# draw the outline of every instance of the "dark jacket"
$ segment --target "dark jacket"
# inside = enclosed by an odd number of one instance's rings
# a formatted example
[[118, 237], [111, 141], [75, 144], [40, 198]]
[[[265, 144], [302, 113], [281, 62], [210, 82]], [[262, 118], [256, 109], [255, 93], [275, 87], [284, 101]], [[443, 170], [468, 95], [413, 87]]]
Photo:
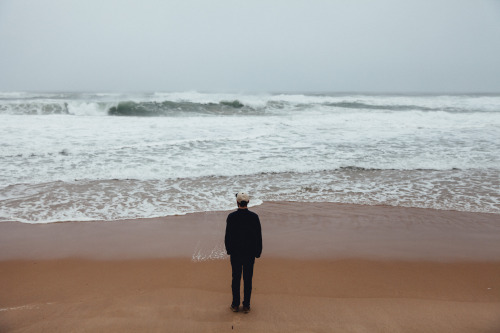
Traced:
[[238, 209], [238, 210], [229, 214], [226, 221], [225, 244], [227, 254], [232, 255], [249, 255], [259, 258], [262, 251], [262, 236], [260, 220], [257, 214], [252, 212], [247, 209]]

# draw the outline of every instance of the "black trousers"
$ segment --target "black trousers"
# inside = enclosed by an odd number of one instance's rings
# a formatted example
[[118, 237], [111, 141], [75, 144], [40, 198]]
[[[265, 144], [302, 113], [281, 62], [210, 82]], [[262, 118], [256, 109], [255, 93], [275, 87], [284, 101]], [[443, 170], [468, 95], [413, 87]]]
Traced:
[[232, 305], [236, 306], [240, 306], [240, 286], [242, 273], [243, 273], [244, 287], [244, 295], [243, 306], [250, 306], [250, 301], [252, 288], [253, 266], [254, 268], [255, 256], [231, 255], [230, 259], [231, 263], [232, 271], [232, 292], [233, 298]]

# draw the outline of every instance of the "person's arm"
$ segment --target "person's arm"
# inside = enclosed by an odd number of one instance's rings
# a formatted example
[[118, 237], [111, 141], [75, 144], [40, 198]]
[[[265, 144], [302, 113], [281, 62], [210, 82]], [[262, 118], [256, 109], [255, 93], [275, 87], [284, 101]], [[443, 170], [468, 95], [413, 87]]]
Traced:
[[257, 215], [256, 224], [256, 246], [255, 251], [256, 249], [255, 256], [256, 258], [260, 258], [262, 251], [262, 246], [263, 248], [262, 241], [262, 234], [260, 220], [258, 216]]
[[230, 255], [231, 255], [232, 250], [231, 237], [231, 225], [229, 217], [229, 215], [226, 220], [225, 242], [225, 246], [227, 254]]

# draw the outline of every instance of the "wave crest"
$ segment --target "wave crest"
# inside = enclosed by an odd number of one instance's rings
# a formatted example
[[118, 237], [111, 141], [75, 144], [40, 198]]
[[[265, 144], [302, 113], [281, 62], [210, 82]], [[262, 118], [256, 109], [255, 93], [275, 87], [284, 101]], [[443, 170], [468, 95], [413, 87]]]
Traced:
[[322, 95], [292, 94], [267, 94], [263, 95], [249, 94], [171, 93], [142, 93], [138, 94], [100, 93], [0, 93], [0, 114], [27, 115], [50, 115], [54, 114], [71, 115], [96, 115], [143, 116], [214, 115], [255, 115], [302, 111], [337, 112], [402, 112], [406, 111], [429, 112], [441, 111], [453, 113], [474, 112], [500, 112], [500, 95], [452, 95], [448, 96], [406, 95], [390, 95], [326, 94]]
[[246, 107], [239, 100], [227, 101], [222, 101], [218, 103], [203, 103], [167, 101], [160, 102], [137, 102], [129, 101], [121, 102], [116, 106], [111, 107], [108, 111], [108, 115], [119, 116], [142, 116], [146, 117], [157, 116], [172, 116], [184, 113], [217, 114], [227, 114], [238, 113], [241, 111], [253, 111], [254, 109], [250, 107]]
[[0, 104], [0, 113], [12, 114], [15, 115], [41, 115], [64, 114], [69, 114], [68, 103], [64, 102], [56, 103], [39, 103], [27, 102], [25, 103], [18, 103]]

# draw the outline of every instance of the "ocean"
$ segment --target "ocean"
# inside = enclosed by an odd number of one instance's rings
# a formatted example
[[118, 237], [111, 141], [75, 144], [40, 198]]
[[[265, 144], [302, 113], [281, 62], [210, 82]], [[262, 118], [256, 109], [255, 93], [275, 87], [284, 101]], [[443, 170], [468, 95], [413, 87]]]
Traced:
[[272, 201], [330, 202], [429, 208], [500, 214], [500, 94], [424, 95], [328, 94], [223, 94], [193, 92], [169, 93], [47, 93], [0, 92], [0, 221], [18, 221], [28, 223], [45, 223], [63, 221], [116, 220], [235, 209], [235, 192], [246, 191], [252, 196], [250, 206]]

